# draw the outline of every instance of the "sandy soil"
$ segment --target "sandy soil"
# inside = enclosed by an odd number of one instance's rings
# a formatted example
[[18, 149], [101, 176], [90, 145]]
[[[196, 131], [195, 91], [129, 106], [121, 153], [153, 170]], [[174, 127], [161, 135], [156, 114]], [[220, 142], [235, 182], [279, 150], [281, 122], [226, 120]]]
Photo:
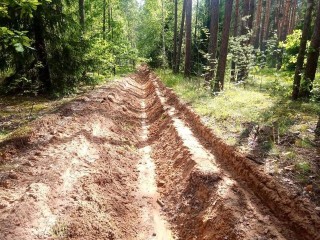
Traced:
[[171, 90], [166, 88], [147, 67], [142, 66], [137, 73], [91, 92], [62, 107], [54, 113], [47, 115], [31, 124], [32, 132], [28, 138], [14, 140], [3, 144], [0, 178], [0, 240], [65, 239], [157, 239], [161, 240], [182, 239], [320, 239], [320, 218], [315, 206], [299, 196], [294, 196], [269, 176], [265, 175], [249, 161], [219, 140], [202, 124], [198, 116], [181, 102]]

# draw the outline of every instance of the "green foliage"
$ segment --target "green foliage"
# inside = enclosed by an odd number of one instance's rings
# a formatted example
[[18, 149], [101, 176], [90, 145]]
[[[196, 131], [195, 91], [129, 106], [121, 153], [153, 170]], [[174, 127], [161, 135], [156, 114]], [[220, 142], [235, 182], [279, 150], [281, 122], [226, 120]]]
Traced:
[[266, 59], [266, 63], [269, 68], [274, 68], [277, 66], [279, 57], [282, 51], [280, 47], [279, 48], [279, 43], [278, 39], [277, 34], [278, 33], [274, 32], [271, 37], [267, 40], [265, 53]]
[[282, 69], [284, 69], [290, 71], [294, 71], [295, 69], [296, 64], [300, 46], [300, 42], [302, 35], [302, 31], [300, 30], [294, 30], [294, 32], [290, 35], [288, 35], [285, 41], [286, 42], [280, 42], [279, 47], [284, 49], [282, 64]]
[[[247, 34], [238, 36], [236, 37], [232, 37], [230, 38], [229, 51], [229, 58], [233, 60], [232, 61], [236, 63], [236, 73], [240, 73], [242, 71], [246, 72], [248, 74], [251, 68], [252, 69], [254, 65], [255, 56], [253, 47], [251, 44], [247, 44], [248, 41], [250, 41], [251, 34], [250, 30]], [[246, 79], [248, 77], [246, 76], [245, 75], [243, 79], [237, 79], [238, 81], [242, 81]]]
[[[59, 0], [5, 0], [0, 5], [0, 72], [12, 73], [9, 77], [5, 74], [5, 79], [2, 83], [2, 93], [17, 93], [28, 94], [35, 91], [40, 92], [49, 92], [57, 96], [73, 93], [80, 84], [94, 84], [96, 80], [91, 73], [96, 72], [108, 75], [124, 65], [133, 67], [138, 58], [138, 53], [136, 49], [136, 39], [135, 32], [131, 28], [137, 21], [137, 7], [134, 0], [111, 2], [112, 14], [108, 18], [108, 10], [106, 17], [106, 32], [103, 34], [103, 1], [86, 1], [85, 10], [85, 32], [80, 28], [78, 2], [74, 2]], [[44, 77], [43, 72], [47, 68], [50, 75]], [[50, 90], [47, 86], [50, 81]]]

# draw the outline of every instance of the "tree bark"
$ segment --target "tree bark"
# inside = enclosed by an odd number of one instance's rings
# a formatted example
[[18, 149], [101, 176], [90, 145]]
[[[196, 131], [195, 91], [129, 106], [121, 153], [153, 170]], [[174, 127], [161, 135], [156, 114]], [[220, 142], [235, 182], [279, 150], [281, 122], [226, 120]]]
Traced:
[[220, 53], [217, 70], [217, 74], [214, 89], [215, 92], [219, 92], [223, 90], [224, 88], [224, 82], [226, 66], [228, 49], [229, 37], [231, 19], [233, 3], [233, 0], [226, 0], [225, 7], [225, 14], [223, 27], [221, 43], [220, 49]]
[[209, 61], [210, 70], [209, 71], [206, 75], [205, 79], [206, 81], [206, 85], [209, 85], [210, 81], [214, 78], [214, 71], [216, 58], [216, 54], [218, 42], [219, 22], [219, 0], [211, 0], [211, 10], [210, 31], [210, 35], [208, 47]]
[[84, 0], [79, 0], [79, 16], [81, 29], [84, 33], [85, 29], [85, 15], [84, 4]]
[[264, 22], [262, 30], [262, 35], [261, 33], [262, 38], [261, 49], [263, 52], [265, 49], [267, 39], [268, 41], [269, 33], [270, 20], [271, 6], [272, 0], [266, 0], [266, 6]]
[[312, 13], [314, 6], [314, 0], [308, 0], [307, 5], [307, 7], [305, 15], [304, 24], [302, 33], [302, 37], [300, 43], [299, 53], [297, 59], [293, 87], [292, 98], [293, 100], [297, 100], [299, 95], [301, 78], [305, 56], [306, 48], [308, 39], [308, 35], [311, 25], [312, 17]]
[[186, 45], [185, 63], [185, 68], [184, 73], [185, 77], [190, 77], [191, 75], [191, 63], [192, 45], [192, 25], [191, 27], [192, 21], [192, 0], [186, 0]]
[[165, 39], [165, 26], [164, 11], [164, 0], [162, 0], [162, 44], [163, 44], [162, 48], [163, 54], [162, 52], [163, 57], [162, 61], [163, 59], [162, 65], [164, 69], [166, 66], [166, 54]]
[[[235, 11], [234, 20], [233, 33], [233, 37], [237, 37], [238, 36], [239, 18], [239, 0], [236, 0], [235, 5]], [[235, 78], [236, 74], [235, 71], [236, 67], [236, 64], [233, 60], [231, 63], [231, 78], [230, 80], [231, 82], [235, 82], [236, 79]]]
[[305, 69], [304, 80], [304, 85], [301, 92], [301, 96], [304, 97], [310, 97], [313, 86], [313, 81], [314, 81], [318, 63], [320, 46], [320, 4], [319, 2], [317, 11], [315, 24], [313, 33], [308, 53], [307, 61]]
[[105, 41], [106, 37], [106, 0], [103, 0], [103, 38]]
[[253, 23], [255, 8], [255, 0], [251, 0], [250, 2], [249, 9], [249, 14], [250, 16], [248, 20], [248, 26], [249, 30], [252, 30], [253, 28]]
[[180, 64], [181, 56], [182, 43], [184, 34], [184, 25], [186, 8], [186, 0], [184, 0], [183, 3], [182, 15], [181, 20], [180, 31], [179, 36], [178, 49], [176, 62], [175, 69], [175, 73], [179, 73]]
[[289, 21], [289, 25], [288, 34], [292, 34], [296, 24], [296, 17], [297, 5], [298, 1], [296, 0], [294, 0], [294, 2], [292, 6], [291, 7], [291, 13]]
[[[242, 11], [242, 17], [246, 17], [247, 16], [250, 14], [250, 0], [243, 0]], [[242, 35], [243, 35], [247, 34], [248, 28], [248, 20], [244, 21], [242, 21], [241, 34]]]
[[290, 6], [291, 0], [286, 0], [284, 6], [283, 11], [284, 11], [283, 15], [284, 15], [281, 28], [282, 28], [281, 31], [280, 39], [281, 41], [285, 41], [288, 33], [289, 17], [290, 10]]
[[178, 6], [178, 0], [174, 0], [174, 43], [173, 50], [172, 67], [174, 73], [176, 68], [177, 51], [177, 22]]
[[48, 92], [52, 91], [52, 85], [49, 66], [48, 62], [46, 44], [45, 45], [44, 30], [45, 29], [43, 17], [42, 15], [43, 9], [41, 5], [40, 4], [34, 14], [33, 22], [34, 34], [35, 40], [34, 45], [36, 56], [37, 61], [41, 63], [43, 67], [39, 69], [39, 80], [43, 83], [44, 89], [47, 93]]
[[262, 4], [262, 0], [259, 0], [258, 3], [256, 13], [254, 24], [253, 34], [252, 38], [252, 42], [255, 48], [259, 48], [260, 43], [260, 39], [261, 23]]

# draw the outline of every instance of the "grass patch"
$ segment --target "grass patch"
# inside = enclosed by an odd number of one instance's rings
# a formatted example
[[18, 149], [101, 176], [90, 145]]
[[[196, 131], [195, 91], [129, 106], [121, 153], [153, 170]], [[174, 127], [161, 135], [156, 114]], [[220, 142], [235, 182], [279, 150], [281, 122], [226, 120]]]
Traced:
[[[225, 82], [225, 91], [217, 95], [211, 94], [209, 90], [203, 87], [204, 83], [203, 78], [194, 77], [190, 79], [184, 79], [183, 75], [173, 75], [170, 70], [155, 70], [166, 86], [173, 88], [182, 99], [192, 105], [194, 110], [201, 116], [206, 125], [210, 127], [218, 137], [222, 138], [227, 144], [235, 146], [239, 150], [261, 163], [271, 162], [277, 176], [289, 172], [284, 168], [294, 166], [290, 178], [299, 185], [305, 186], [311, 184], [320, 192], [320, 178], [318, 166], [319, 151], [317, 153], [315, 132], [320, 113], [320, 105], [315, 98], [308, 101], [291, 101], [293, 73], [289, 72], [277, 72], [273, 69], [264, 69], [259, 72], [252, 74], [246, 82], [237, 84]], [[320, 74], [318, 74], [315, 83], [316, 89], [320, 82]], [[320, 204], [320, 195], [313, 199]]]

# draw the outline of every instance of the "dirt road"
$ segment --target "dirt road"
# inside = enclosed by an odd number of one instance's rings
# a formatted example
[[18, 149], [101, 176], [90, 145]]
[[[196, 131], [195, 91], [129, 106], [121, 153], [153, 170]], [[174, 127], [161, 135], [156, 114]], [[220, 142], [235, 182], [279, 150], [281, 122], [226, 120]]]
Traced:
[[0, 177], [0, 240], [67, 239], [156, 239], [160, 240], [183, 239], [320, 239], [320, 218], [312, 204], [298, 196], [293, 195], [247, 160], [214, 136], [202, 123], [199, 117], [183, 104], [172, 91], [164, 87], [157, 77], [145, 67], [141, 67], [138, 73], [93, 91], [56, 111], [32, 123], [32, 133], [28, 139], [18, 139], [6, 143], [2, 161]]

